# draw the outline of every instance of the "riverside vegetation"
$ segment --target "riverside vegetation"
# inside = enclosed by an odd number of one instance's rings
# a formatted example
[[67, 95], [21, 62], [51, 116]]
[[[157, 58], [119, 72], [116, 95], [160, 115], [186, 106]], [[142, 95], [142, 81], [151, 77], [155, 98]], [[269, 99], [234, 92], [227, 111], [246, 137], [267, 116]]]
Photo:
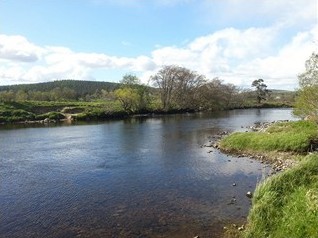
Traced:
[[240, 232], [232, 227], [226, 230], [225, 237], [243, 237], [247, 238], [262, 237], [284, 238], [288, 237], [295, 238], [314, 238], [318, 237], [318, 138], [318, 96], [317, 92], [318, 86], [318, 54], [314, 52], [306, 62], [306, 71], [298, 76], [300, 86], [294, 107], [294, 114], [306, 120], [291, 122], [283, 122], [274, 124], [264, 130], [256, 132], [234, 133], [222, 139], [219, 144], [219, 148], [230, 153], [256, 155], [255, 157], [265, 159], [269, 162], [274, 163], [278, 161], [284, 163], [288, 160], [294, 161], [293, 166], [284, 170], [280, 173], [270, 177], [258, 184], [252, 200], [252, 207], [249, 214], [245, 231]]
[[165, 66], [149, 79], [149, 85], [143, 85], [137, 77], [130, 74], [124, 75], [120, 83], [99, 82], [70, 80], [63, 80], [45, 83], [4, 86], [0, 86], [0, 123], [40, 121], [45, 119], [58, 121], [67, 119], [78, 120], [100, 120], [125, 117], [138, 114], [159, 113], [191, 112], [207, 110], [211, 111], [239, 108], [264, 107], [289, 107], [293, 105], [296, 93], [288, 91], [274, 90], [269, 94], [263, 80], [257, 80], [252, 84], [258, 89], [254, 91], [241, 89], [231, 84], [226, 84], [221, 80], [217, 78], [209, 80], [203, 75], [185, 68], [177, 66]]
[[232, 229], [227, 230], [225, 236], [228, 237], [244, 237], [248, 238], [261, 237], [288, 237], [299, 238], [306, 237], [311, 238], [318, 237], [318, 153], [313, 151], [317, 149], [318, 129], [317, 122], [305, 121], [297, 121], [295, 122], [282, 122], [273, 124], [263, 131], [234, 133], [222, 139], [219, 145], [220, 149], [231, 153], [255, 155], [261, 155], [261, 158], [273, 163], [277, 160], [286, 159], [292, 159], [297, 163], [291, 168], [287, 169], [280, 173], [270, 177], [259, 184], [254, 193], [252, 201], [252, 207], [249, 214], [245, 231], [239, 232]]

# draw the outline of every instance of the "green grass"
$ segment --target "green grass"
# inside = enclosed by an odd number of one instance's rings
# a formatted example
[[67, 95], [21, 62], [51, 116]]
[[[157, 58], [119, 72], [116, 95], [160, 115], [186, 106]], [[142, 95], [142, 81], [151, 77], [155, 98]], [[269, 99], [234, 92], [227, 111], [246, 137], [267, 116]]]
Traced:
[[[252, 205], [248, 218], [246, 230], [240, 236], [247, 238], [263, 237], [270, 238], [303, 238], [301, 237], [311, 238], [318, 237], [318, 153], [314, 153], [304, 156], [310, 149], [313, 141], [317, 141], [318, 135], [318, 127], [317, 123], [306, 121], [291, 122], [276, 123], [271, 126], [262, 132], [256, 132], [234, 133], [222, 139], [220, 143], [220, 148], [227, 151], [237, 153], [242, 153], [261, 154], [271, 158], [278, 154], [280, 158], [299, 159], [300, 163], [295, 166], [267, 179], [257, 186], [253, 196]], [[237, 237], [237, 233], [234, 233], [228, 237]], [[289, 156], [292, 152], [293, 156]]]
[[318, 237], [318, 155], [314, 154], [306, 157], [298, 166], [288, 170], [276, 176], [271, 177], [258, 186], [254, 194], [253, 201], [253, 205], [248, 217], [248, 224], [247, 229], [243, 236], [247, 238], [264, 237], [283, 238], [287, 237], [294, 238], [310, 238]]
[[122, 108], [119, 102], [115, 101], [98, 101], [88, 102], [72, 101], [68, 102], [36, 101], [24, 101], [22, 102], [12, 102], [0, 103], [0, 123], [19, 122], [29, 120], [42, 120], [46, 118], [58, 120], [64, 118], [63, 113], [72, 114], [76, 114], [75, 118], [79, 120], [90, 120], [107, 119], [119, 117], [123, 117], [125, 113], [124, 113]]
[[267, 152], [272, 151], [295, 152], [305, 152], [310, 149], [311, 141], [318, 137], [318, 127], [316, 123], [307, 121], [298, 121], [294, 122], [287, 122], [277, 123], [268, 128], [265, 132], [256, 132], [234, 133], [223, 139], [220, 143], [220, 148], [228, 151], [235, 152]]

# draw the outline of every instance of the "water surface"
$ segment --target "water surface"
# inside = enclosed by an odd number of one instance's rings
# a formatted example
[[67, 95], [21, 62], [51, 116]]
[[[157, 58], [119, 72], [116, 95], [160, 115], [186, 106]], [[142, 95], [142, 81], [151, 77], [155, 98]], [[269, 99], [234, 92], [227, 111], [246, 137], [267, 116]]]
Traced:
[[252, 190], [265, 173], [264, 165], [247, 158], [229, 157], [209, 147], [201, 147], [213, 143], [213, 136], [223, 131], [242, 131], [255, 122], [293, 119], [290, 109], [253, 109], [251, 110], [236, 110], [219, 113], [206, 113], [174, 115], [144, 119], [133, 119], [95, 124], [30, 128], [1, 128], [0, 136], [0, 237], [193, 237], [197, 234], [201, 237], [219, 237], [225, 223], [244, 223], [251, 202], [245, 195], [246, 191]]

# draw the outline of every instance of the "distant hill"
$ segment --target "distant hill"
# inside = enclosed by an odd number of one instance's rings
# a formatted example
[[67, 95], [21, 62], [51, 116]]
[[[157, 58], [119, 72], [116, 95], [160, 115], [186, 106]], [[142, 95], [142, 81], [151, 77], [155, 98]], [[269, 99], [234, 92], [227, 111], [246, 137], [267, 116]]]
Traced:
[[11, 90], [15, 92], [16, 92], [20, 90], [25, 91], [37, 91], [48, 92], [56, 88], [68, 88], [73, 90], [78, 94], [76, 95], [81, 95], [81, 96], [89, 94], [93, 94], [98, 90], [105, 89], [103, 90], [112, 91], [120, 86], [119, 85], [118, 83], [95, 81], [67, 80], [69, 79], [65, 80], [60, 80], [49, 82], [30, 84], [23, 84], [3, 86], [0, 86], [0, 92], [2, 91], [6, 91]]
[[295, 91], [293, 90], [288, 90], [274, 89], [268, 89], [273, 93], [295, 93]]

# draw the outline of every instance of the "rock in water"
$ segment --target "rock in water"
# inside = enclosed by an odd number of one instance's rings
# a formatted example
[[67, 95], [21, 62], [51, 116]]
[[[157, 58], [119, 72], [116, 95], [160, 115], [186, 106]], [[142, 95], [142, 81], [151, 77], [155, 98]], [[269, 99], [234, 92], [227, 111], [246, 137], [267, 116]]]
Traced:
[[252, 198], [253, 195], [252, 192], [248, 191], [246, 194], [246, 195], [248, 198]]

